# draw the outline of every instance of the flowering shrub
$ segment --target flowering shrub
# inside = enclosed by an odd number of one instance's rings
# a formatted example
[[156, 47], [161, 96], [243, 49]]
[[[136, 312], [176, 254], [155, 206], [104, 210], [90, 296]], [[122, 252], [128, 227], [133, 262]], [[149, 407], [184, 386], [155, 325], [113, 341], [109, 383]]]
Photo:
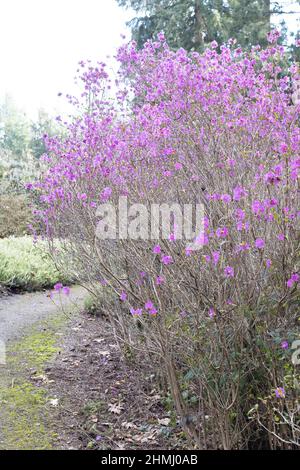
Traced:
[[[200, 448], [290, 447], [299, 445], [299, 417], [297, 413], [296, 369], [291, 362], [291, 344], [299, 335], [299, 152], [300, 148], [299, 105], [291, 102], [291, 81], [299, 79], [297, 67], [292, 64], [288, 74], [282, 74], [283, 48], [275, 44], [276, 36], [270, 35], [270, 45], [265, 51], [255, 46], [249, 54], [236, 47], [233, 41], [217, 50], [216, 42], [201, 55], [180, 50], [172, 52], [160, 33], [158, 41], [147, 42], [141, 51], [132, 43], [119, 48], [117, 57], [121, 64], [114, 102], [106, 91], [111, 85], [104, 64], [80, 63], [80, 76], [85, 87], [80, 100], [69, 98], [77, 109], [72, 123], [66, 123], [66, 137], [48, 139], [47, 170], [34, 188], [40, 192], [44, 210], [38, 212], [51, 246], [54, 239], [59, 238], [63, 247], [54, 257], [66, 267], [66, 254], [71, 271], [96, 294], [100, 288], [114, 293], [116, 299], [106, 305], [120, 347], [143, 352], [157, 367], [165, 371], [177, 413], [188, 437]], [[204, 230], [197, 239], [201, 249], [192, 252], [175, 235], [175, 222], [168, 240], [133, 239], [99, 240], [96, 236], [97, 219], [96, 210], [99, 203], [110, 202], [117, 206], [119, 196], [127, 196], [129, 202], [142, 204], [150, 209], [151, 203], [202, 203], [205, 209]]]

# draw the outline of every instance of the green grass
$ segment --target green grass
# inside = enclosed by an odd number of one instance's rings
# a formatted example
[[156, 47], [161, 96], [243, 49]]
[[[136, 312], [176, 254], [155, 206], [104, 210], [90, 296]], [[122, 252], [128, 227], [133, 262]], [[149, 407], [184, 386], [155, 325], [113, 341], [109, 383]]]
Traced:
[[10, 289], [31, 291], [38, 290], [45, 288], [52, 287], [55, 283], [60, 282], [68, 283], [68, 279], [59, 273], [46, 251], [46, 244], [41, 241], [34, 243], [32, 237], [28, 236], [22, 237], [9, 237], [4, 239], [0, 239], [0, 285]]

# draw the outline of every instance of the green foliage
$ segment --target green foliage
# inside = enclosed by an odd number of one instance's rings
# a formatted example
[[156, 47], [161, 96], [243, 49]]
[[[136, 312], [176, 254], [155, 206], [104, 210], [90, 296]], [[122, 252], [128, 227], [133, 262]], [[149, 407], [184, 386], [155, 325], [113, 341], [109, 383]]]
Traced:
[[46, 251], [46, 243], [42, 242], [34, 243], [31, 237], [25, 236], [18, 238], [12, 237], [0, 240], [0, 285], [13, 289], [29, 290], [29, 291], [41, 289], [52, 286], [59, 281], [64, 282], [69, 282], [66, 278], [59, 273]]
[[16, 107], [11, 97], [6, 96], [4, 102], [0, 108], [1, 137], [1, 148], [10, 152], [17, 157], [21, 158], [24, 154], [28, 153], [30, 140], [30, 122], [24, 112], [23, 112]]
[[32, 212], [29, 205], [29, 201], [27, 196], [22, 194], [16, 195], [10, 194], [12, 195], [0, 195], [0, 239], [13, 235], [16, 236], [20, 236], [28, 234], [29, 229], [28, 225], [29, 225], [32, 219]]
[[46, 148], [44, 140], [45, 135], [50, 136], [54, 134], [58, 130], [54, 124], [52, 118], [50, 118], [48, 114], [41, 108], [38, 113], [38, 120], [31, 122], [31, 131], [30, 148], [33, 155], [36, 159], [40, 158], [46, 152]]
[[0, 106], [0, 193], [4, 193], [13, 191], [22, 192], [24, 189], [24, 183], [36, 179], [40, 168], [39, 158], [44, 154], [46, 149], [44, 141], [45, 134], [50, 136], [59, 131], [52, 120], [44, 110], [39, 110], [37, 120], [33, 121], [21, 110], [17, 108], [12, 99], [7, 95], [4, 101]]

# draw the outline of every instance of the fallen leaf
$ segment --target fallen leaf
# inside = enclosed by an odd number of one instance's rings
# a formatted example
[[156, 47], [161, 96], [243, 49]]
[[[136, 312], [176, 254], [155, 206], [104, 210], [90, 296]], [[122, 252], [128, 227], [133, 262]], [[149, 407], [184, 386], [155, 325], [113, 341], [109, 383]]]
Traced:
[[137, 429], [137, 427], [134, 423], [128, 422], [124, 421], [126, 422], [124, 422], [120, 425], [126, 429]]
[[50, 405], [55, 407], [58, 406], [58, 398], [54, 398], [56, 399], [52, 399], [49, 401]]
[[122, 411], [125, 408], [120, 404], [122, 403], [117, 403], [119, 404], [109, 404], [108, 406], [108, 410], [113, 413], [119, 415], [120, 415]]
[[169, 419], [171, 418], [165, 418], [161, 419], [158, 419], [158, 424], [162, 425], [163, 426], [167, 426], [169, 425], [171, 420]]
[[98, 354], [105, 356], [109, 356], [110, 354], [110, 352], [108, 351], [98, 351]]

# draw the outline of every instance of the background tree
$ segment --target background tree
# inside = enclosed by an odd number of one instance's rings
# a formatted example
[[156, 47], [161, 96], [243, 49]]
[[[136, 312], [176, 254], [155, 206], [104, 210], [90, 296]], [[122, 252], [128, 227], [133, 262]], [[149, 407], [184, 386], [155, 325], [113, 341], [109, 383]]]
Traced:
[[35, 158], [38, 158], [46, 152], [46, 148], [44, 140], [45, 136], [51, 136], [55, 133], [58, 132], [52, 118], [48, 114], [44, 109], [39, 109], [38, 113], [38, 117], [36, 121], [32, 121], [31, 126], [31, 131], [30, 148], [32, 153]]
[[0, 145], [1, 149], [11, 152], [16, 158], [20, 158], [29, 151], [30, 137], [30, 121], [24, 112], [17, 108], [12, 98], [8, 95], [6, 95], [2, 105], [0, 105], [0, 118], [1, 128]]
[[8, 95], [6, 95], [0, 108], [0, 192], [4, 193], [13, 189], [23, 190], [23, 183], [37, 176], [39, 165], [39, 159], [46, 150], [44, 140], [44, 135], [52, 135], [59, 132], [52, 119], [44, 110], [40, 109], [36, 120], [30, 119], [25, 112], [16, 106], [12, 98]]
[[[272, 15], [281, 15], [285, 13], [295, 14], [291, 10], [292, 2], [274, 2], [269, 0], [137, 0], [116, 0], [120, 6], [132, 8], [137, 14], [129, 23], [131, 27], [133, 39], [137, 41], [140, 48], [146, 40], [152, 38], [160, 31], [164, 31], [169, 44], [172, 48], [177, 49], [183, 47], [188, 50], [196, 50], [201, 51], [205, 45], [216, 39], [220, 44], [232, 37], [237, 39], [239, 44], [243, 47], [248, 47], [253, 44], [266, 45], [266, 34], [271, 28]], [[285, 29], [283, 24], [283, 34]]]

